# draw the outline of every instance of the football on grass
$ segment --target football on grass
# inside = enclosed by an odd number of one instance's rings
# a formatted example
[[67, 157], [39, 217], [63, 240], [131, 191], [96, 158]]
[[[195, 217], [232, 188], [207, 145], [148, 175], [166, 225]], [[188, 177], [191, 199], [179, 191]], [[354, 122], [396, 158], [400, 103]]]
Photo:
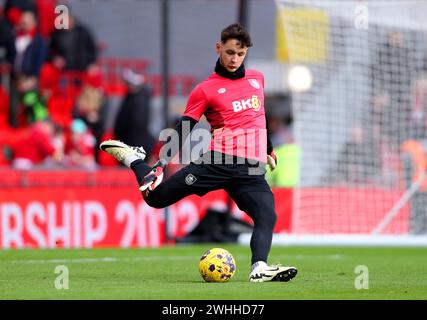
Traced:
[[199, 261], [199, 271], [203, 279], [207, 282], [226, 282], [230, 280], [233, 276], [236, 270], [236, 264], [234, 258], [230, 252], [224, 249], [220, 248], [213, 248], [206, 251], [201, 257]]

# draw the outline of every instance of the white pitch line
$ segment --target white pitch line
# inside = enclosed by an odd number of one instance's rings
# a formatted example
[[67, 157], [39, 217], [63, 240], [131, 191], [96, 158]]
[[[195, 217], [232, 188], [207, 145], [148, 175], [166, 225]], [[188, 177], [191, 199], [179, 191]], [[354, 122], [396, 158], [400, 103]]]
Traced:
[[93, 263], [114, 262], [118, 262], [125, 261], [132, 262], [156, 260], [181, 260], [194, 259], [194, 256], [149, 256], [145, 257], [135, 257], [115, 258], [111, 257], [97, 258], [89, 258], [67, 259], [47, 259], [41, 260], [43, 259], [31, 260], [14, 260], [10, 262], [20, 264], [34, 264], [57, 263]]
[[345, 255], [338, 254], [324, 255], [304, 255], [298, 254], [296, 255], [274, 255], [274, 258], [287, 259], [294, 259], [298, 260], [309, 259], [322, 259], [337, 260], [344, 259], [345, 257]]
[[[129, 262], [147, 261], [158, 260], [193, 260], [199, 258], [192, 256], [148, 256], [144, 257], [114, 257], [92, 258], [61, 259], [45, 259], [23, 260], [14, 260], [10, 263], [21, 264], [28, 264], [67, 263], [110, 263], [126, 261]], [[314, 259], [312, 258], [320, 259], [325, 258], [331, 260], [337, 260], [344, 259], [345, 255], [335, 254], [333, 255], [275, 255], [274, 258], [279, 259], [289, 260], [294, 259], [292, 260]], [[241, 257], [238, 259], [242, 260], [245, 258]]]

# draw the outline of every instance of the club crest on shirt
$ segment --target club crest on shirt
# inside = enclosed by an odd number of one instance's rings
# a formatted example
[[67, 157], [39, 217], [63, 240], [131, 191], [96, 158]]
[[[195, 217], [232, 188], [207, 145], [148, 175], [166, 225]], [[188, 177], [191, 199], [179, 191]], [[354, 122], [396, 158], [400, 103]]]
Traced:
[[185, 179], [185, 183], [188, 185], [191, 185], [195, 183], [197, 179], [195, 176], [190, 173], [190, 174], [187, 175]]
[[260, 85], [258, 81], [255, 79], [248, 79], [249, 82], [251, 86], [255, 88], [256, 89], [260, 89]]

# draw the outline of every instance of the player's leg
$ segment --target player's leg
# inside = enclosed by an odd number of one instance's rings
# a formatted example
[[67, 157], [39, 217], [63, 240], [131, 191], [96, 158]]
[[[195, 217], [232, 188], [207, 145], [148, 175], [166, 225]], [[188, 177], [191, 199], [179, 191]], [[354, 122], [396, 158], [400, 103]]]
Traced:
[[[204, 165], [197, 165], [192, 163], [185, 167], [161, 183], [152, 192], [148, 189], [142, 192], [144, 198], [148, 205], [157, 208], [162, 208], [170, 205], [189, 195], [194, 194], [201, 196], [209, 192], [223, 187], [224, 184], [228, 182], [230, 178], [215, 170], [214, 166]], [[131, 168], [135, 175], [140, 186], [142, 185], [144, 177], [153, 169], [143, 161], [145, 157], [145, 152], [142, 147], [133, 147], [116, 140], [108, 140], [101, 143], [100, 148], [114, 157], [120, 162]]]
[[[201, 191], [191, 185], [183, 183], [183, 182], [190, 169], [188, 166], [182, 169], [158, 185], [155, 189], [151, 191], [148, 189], [142, 192], [144, 199], [149, 206], [156, 208], [163, 208], [171, 205], [192, 194], [196, 194]], [[143, 178], [151, 171], [151, 167], [147, 165], [141, 160], [137, 160], [132, 163], [131, 168], [137, 177], [138, 183], [141, 186], [143, 182]]]
[[114, 157], [118, 161], [130, 168], [135, 174], [139, 185], [142, 186], [142, 181], [147, 174], [152, 170], [152, 167], [143, 162], [146, 156], [145, 150], [141, 147], [130, 146], [118, 140], [105, 140], [100, 145], [100, 149]]
[[274, 196], [266, 182], [264, 184], [258, 180], [256, 185], [251, 186], [255, 190], [239, 192], [237, 188], [232, 191], [227, 190], [240, 209], [248, 214], [253, 219], [254, 227], [250, 243], [252, 254], [251, 263], [252, 261], [252, 269], [249, 280], [253, 282], [278, 281], [288, 281], [296, 276], [297, 270], [295, 267], [276, 266], [270, 266], [266, 264], [271, 247], [273, 232], [277, 217], [275, 211]]
[[112, 156], [118, 161], [122, 163], [128, 167], [130, 167], [131, 163], [136, 160], [144, 160], [146, 156], [146, 153], [143, 147], [130, 146], [118, 140], [106, 140], [101, 143], [99, 147], [102, 151], [106, 152]]
[[274, 210], [274, 198], [271, 192], [246, 192], [236, 195], [230, 194], [233, 199], [241, 210], [247, 213], [253, 221], [254, 227], [250, 243], [252, 253], [251, 264], [261, 261], [267, 262], [268, 255], [270, 251], [272, 241], [273, 231], [276, 221], [276, 214]]
[[141, 186], [144, 178], [152, 169], [153, 168], [140, 159], [134, 161], [130, 164], [130, 168], [134, 173], [138, 182], [138, 185]]
[[[156, 208], [163, 208], [177, 202], [187, 196], [193, 194], [200, 192], [201, 190], [181, 182], [181, 180], [185, 180], [185, 177], [189, 168], [185, 167], [161, 183], [152, 191], [146, 190], [141, 192], [144, 199], [149, 206]], [[132, 162], [128, 161], [129, 154], [133, 157], [132, 153], [128, 153], [125, 157], [120, 157], [124, 160], [119, 160], [123, 163], [127, 161], [131, 170], [134, 172], [139, 186], [143, 184], [144, 177], [152, 171], [152, 167], [148, 165], [140, 158], [134, 157]], [[119, 148], [120, 152], [114, 154], [121, 154], [125, 152]], [[110, 149], [110, 154], [114, 153]], [[205, 192], [211, 191], [209, 190]]]
[[[151, 207], [161, 208], [172, 204], [189, 195], [195, 194], [199, 196], [202, 196], [211, 191], [223, 188], [233, 178], [223, 172], [213, 165], [196, 164], [191, 163], [180, 170], [159, 185], [153, 191], [143, 192], [144, 199]], [[146, 172], [145, 168], [138, 169], [137, 166], [141, 161], [136, 161], [134, 171], [139, 172]]]

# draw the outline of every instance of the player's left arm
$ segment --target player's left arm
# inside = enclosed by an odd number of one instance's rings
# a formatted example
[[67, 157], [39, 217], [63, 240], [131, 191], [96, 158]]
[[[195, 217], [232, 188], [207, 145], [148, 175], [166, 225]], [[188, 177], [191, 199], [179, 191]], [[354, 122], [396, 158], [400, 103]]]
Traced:
[[183, 115], [180, 120], [177, 124], [175, 130], [177, 133], [178, 141], [178, 148], [174, 149], [176, 150], [174, 154], [173, 154], [169, 157], [171, 160], [177, 155], [175, 154], [181, 153], [183, 146], [190, 134], [193, 129], [198, 122], [198, 121], [191, 117]]
[[178, 135], [178, 148], [175, 148], [176, 152], [171, 155], [170, 159], [173, 159], [177, 153], [181, 151], [184, 144], [193, 129], [207, 109], [208, 104], [208, 100], [203, 90], [199, 84], [190, 94], [188, 100], [185, 111], [182, 116], [175, 129]]
[[[162, 182], [163, 178], [164, 171], [166, 167], [169, 163], [182, 149], [182, 147], [189, 135], [192, 130], [198, 121], [190, 117], [182, 116], [175, 129], [178, 135], [178, 141], [179, 145], [178, 148], [175, 148], [175, 152], [168, 157], [160, 155], [159, 159], [154, 165], [151, 170], [144, 178], [143, 182], [140, 187], [141, 192], [147, 189], [152, 191]], [[186, 129], [187, 125], [189, 130]]]
[[[157, 163], [153, 166], [151, 171], [144, 177], [144, 181], [139, 189], [144, 192], [147, 188], [151, 191], [155, 189], [161, 182], [163, 178], [163, 173], [165, 168], [169, 162], [166, 158], [173, 159], [177, 153], [181, 151], [183, 145], [192, 130], [206, 110], [208, 104], [206, 96], [199, 84], [190, 94], [185, 111], [175, 129], [178, 134], [178, 140], [179, 146], [175, 150], [177, 151], [169, 157], [165, 157], [161, 154]], [[189, 128], [189, 130], [185, 129]]]

